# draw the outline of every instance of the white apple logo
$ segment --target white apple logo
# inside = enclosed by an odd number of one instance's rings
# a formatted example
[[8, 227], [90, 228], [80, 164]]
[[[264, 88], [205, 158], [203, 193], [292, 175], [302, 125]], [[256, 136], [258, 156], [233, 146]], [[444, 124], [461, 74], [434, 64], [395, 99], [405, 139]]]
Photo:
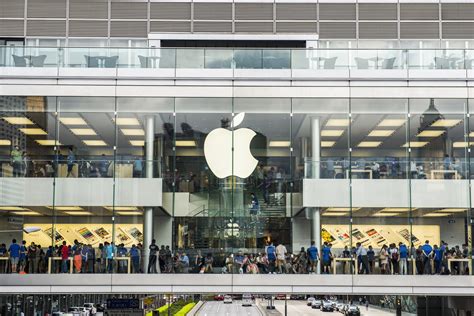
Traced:
[[[211, 131], [207, 136], [204, 143], [204, 152], [206, 160], [211, 170], [217, 177], [222, 179], [232, 175], [242, 178], [247, 178], [254, 170], [258, 162], [252, 155], [250, 149], [250, 145], [252, 138], [257, 134], [249, 128], [243, 128], [235, 130], [230, 130], [222, 128], [218, 128]], [[232, 129], [238, 126], [244, 119], [245, 113], [240, 113], [234, 117], [231, 125]]]

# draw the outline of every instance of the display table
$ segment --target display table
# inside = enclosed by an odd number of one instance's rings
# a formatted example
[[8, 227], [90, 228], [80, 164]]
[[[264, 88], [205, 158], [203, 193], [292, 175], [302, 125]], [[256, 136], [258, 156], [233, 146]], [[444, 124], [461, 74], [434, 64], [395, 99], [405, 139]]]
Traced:
[[442, 169], [444, 170], [431, 170], [431, 179], [436, 179], [436, 174], [442, 174], [443, 176], [441, 179], [444, 179], [444, 176], [445, 174], [453, 174], [453, 179], [458, 179], [458, 174], [457, 170], [446, 170]]
[[[59, 164], [58, 175], [59, 178], [66, 178], [67, 176], [67, 164]], [[73, 167], [72, 172], [70, 177], [77, 178], [78, 176], [78, 166], [77, 164], [73, 164]]]
[[[355, 261], [354, 268], [356, 276], [358, 273], [358, 269], [356, 259], [352, 258], [347, 258], [335, 257], [337, 258], [333, 258], [334, 262], [333, 269], [333, 274], [337, 274], [337, 263], [338, 261], [343, 262], [349, 262], [349, 264], [350, 264]], [[344, 270], [343, 272], [345, 272]]]
[[10, 258], [8, 257], [0, 257], [0, 261], [5, 261], [5, 269], [4, 271], [0, 271], [0, 273], [8, 273], [9, 268]]
[[469, 269], [470, 273], [472, 270], [472, 260], [467, 258], [449, 258], [447, 264], [448, 262], [448, 268], [452, 274], [452, 269], [451, 267], [453, 262], [463, 262], [461, 263], [467, 262]]
[[[117, 261], [122, 260], [126, 261], [127, 265], [127, 274], [130, 274], [131, 272], [131, 258], [129, 257], [115, 257], [113, 260]], [[108, 263], [108, 259], [106, 257], [106, 271], [107, 269]], [[115, 274], [115, 271], [114, 272]]]
[[[55, 260], [63, 261], [61, 257], [49, 257], [48, 262], [48, 274], [51, 274], [52, 261]], [[73, 272], [73, 258], [71, 257], [68, 258], [70, 266], [70, 272], [68, 273], [72, 274]]]
[[[371, 179], [373, 178], [372, 173], [373, 175], [372, 170], [368, 169], [351, 169], [351, 172], [352, 174], [357, 173], [367, 173], [369, 177], [369, 179]], [[349, 170], [346, 170], [346, 178], [349, 178]]]

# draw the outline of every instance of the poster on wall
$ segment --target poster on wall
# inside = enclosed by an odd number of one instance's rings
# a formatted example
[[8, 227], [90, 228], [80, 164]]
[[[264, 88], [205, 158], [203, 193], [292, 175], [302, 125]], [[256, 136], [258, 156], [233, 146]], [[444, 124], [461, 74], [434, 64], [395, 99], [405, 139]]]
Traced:
[[[96, 248], [101, 243], [108, 242], [112, 242], [112, 224], [58, 224], [54, 225], [54, 230], [51, 224], [37, 224], [34, 223], [25, 225], [25, 228], [30, 227], [37, 227], [41, 229], [35, 233], [23, 234], [23, 238], [28, 244], [33, 241], [37, 244], [44, 246], [50, 246], [52, 238], [55, 245], [60, 245], [64, 240], [68, 245], [73, 243], [76, 238], [80, 243], [89, 244]], [[114, 241], [117, 245], [123, 243], [126, 247], [143, 242], [143, 225], [139, 224], [121, 224], [115, 226], [115, 239]]]
[[410, 234], [412, 234], [411, 240], [416, 248], [424, 243], [428, 239], [432, 245], [440, 243], [440, 229], [439, 225], [412, 225], [412, 231], [405, 225], [352, 225], [352, 229], [347, 225], [322, 225], [321, 234], [322, 242], [327, 242], [332, 244], [334, 248], [344, 248], [344, 246], [351, 246], [351, 235], [353, 245], [360, 241], [366, 247], [371, 246], [374, 248], [380, 248], [384, 245], [389, 245], [392, 243], [398, 244], [402, 242], [409, 246], [410, 242]]

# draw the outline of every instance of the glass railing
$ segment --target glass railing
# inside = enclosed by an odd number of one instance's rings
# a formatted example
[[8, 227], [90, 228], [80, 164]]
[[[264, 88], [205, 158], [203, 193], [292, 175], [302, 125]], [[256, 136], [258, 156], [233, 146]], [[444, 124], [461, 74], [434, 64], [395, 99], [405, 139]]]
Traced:
[[304, 178], [313, 179], [432, 179], [457, 180], [469, 178], [469, 163], [464, 159], [428, 158], [413, 158], [409, 159], [389, 157], [391, 158], [368, 158], [354, 157], [350, 159], [346, 158], [341, 158], [334, 157], [330, 158], [323, 158], [319, 161], [315, 161], [310, 159], [305, 161], [304, 170]]
[[406, 69], [437, 70], [473, 69], [474, 50], [464, 49], [236, 49], [214, 48], [135, 48], [91, 47], [56, 47], [0, 46], [0, 67], [67, 68], [152, 69], [231, 69], [236, 70], [245, 69], [308, 70], [396, 70]]

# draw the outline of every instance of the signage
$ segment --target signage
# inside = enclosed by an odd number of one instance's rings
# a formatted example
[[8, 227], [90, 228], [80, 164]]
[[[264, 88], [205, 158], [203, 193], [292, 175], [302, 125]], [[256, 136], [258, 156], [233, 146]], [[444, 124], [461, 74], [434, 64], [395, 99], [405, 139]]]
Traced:
[[104, 314], [106, 316], [143, 316], [144, 314], [143, 310], [106, 310]]
[[116, 298], [114, 299], [107, 299], [107, 310], [114, 310], [133, 309], [139, 309], [140, 307], [139, 299], [124, 299]]

